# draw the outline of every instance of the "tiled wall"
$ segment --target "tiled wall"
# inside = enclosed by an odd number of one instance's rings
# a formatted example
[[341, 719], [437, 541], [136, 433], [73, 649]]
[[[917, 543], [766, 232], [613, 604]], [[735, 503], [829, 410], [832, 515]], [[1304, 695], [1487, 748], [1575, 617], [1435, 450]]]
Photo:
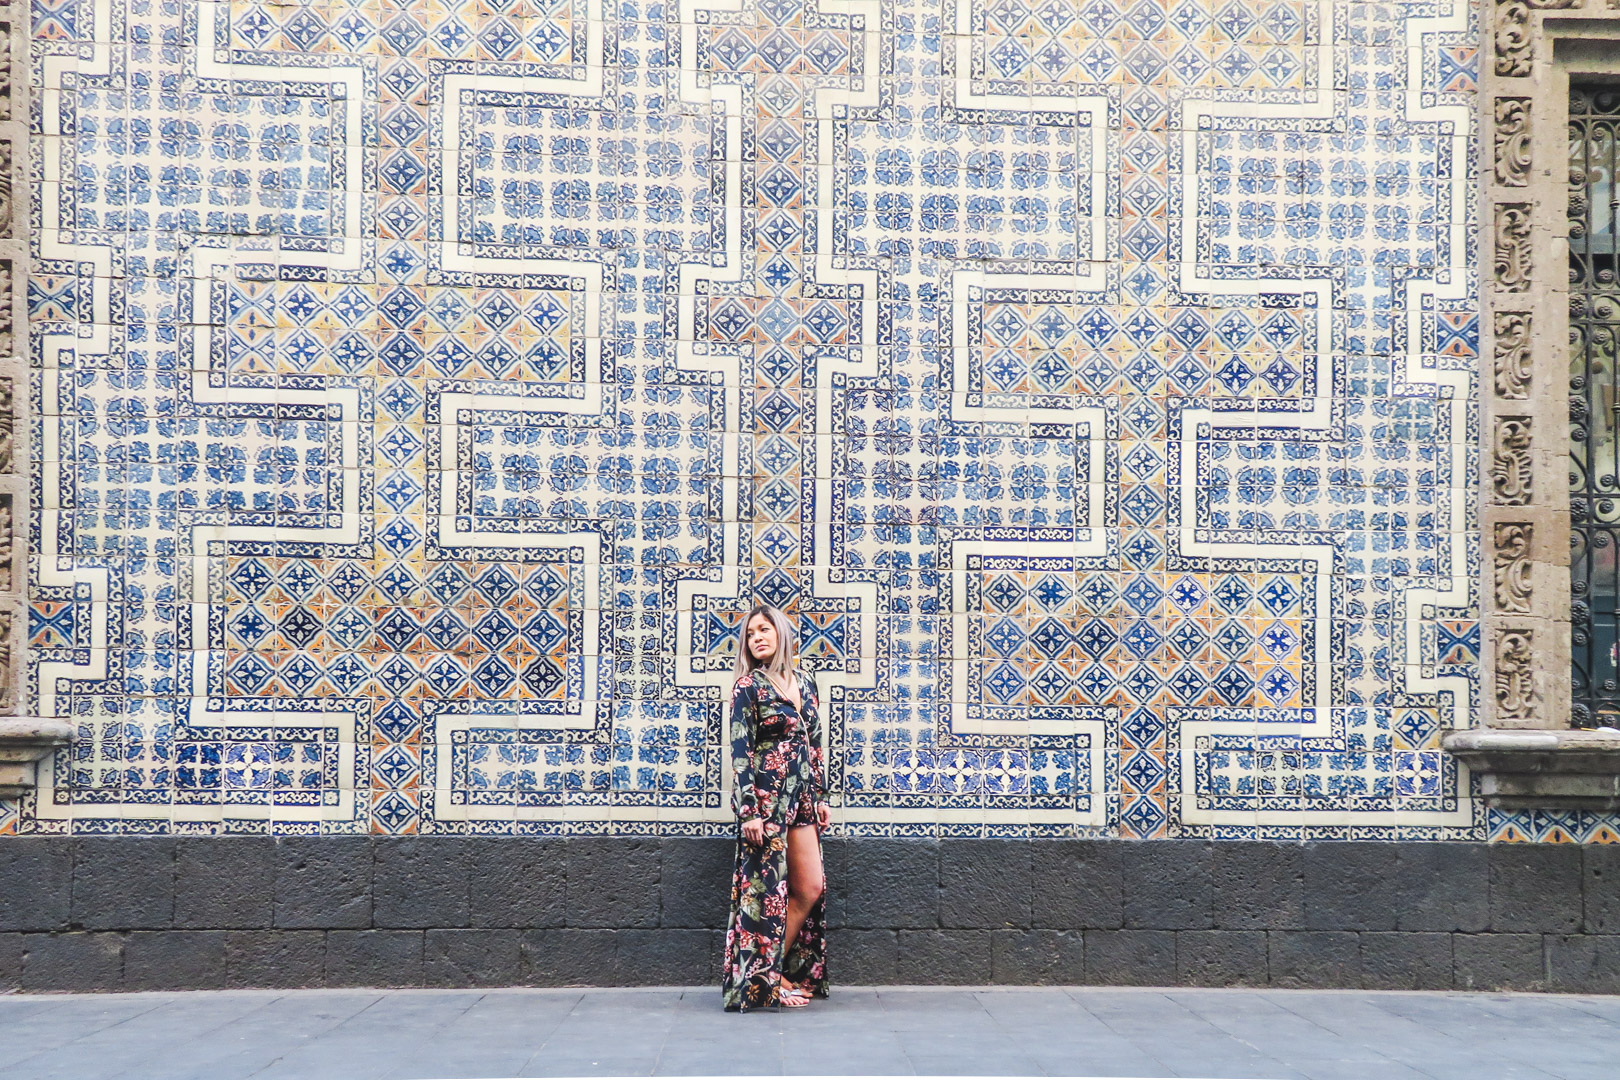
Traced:
[[31, 692], [38, 711], [76, 719], [80, 737], [29, 800], [0, 807], [0, 830], [99, 832], [723, 833], [730, 829], [721, 718], [739, 613], [757, 596], [795, 610], [825, 701], [839, 828], [850, 834], [1615, 839], [1607, 817], [1486, 814], [1437, 740], [1477, 716], [1475, 11], [1461, 0], [1416, 4], [1233, 0], [468, 0], [273, 4], [179, 0], [40, 0], [34, 6], [34, 478]]

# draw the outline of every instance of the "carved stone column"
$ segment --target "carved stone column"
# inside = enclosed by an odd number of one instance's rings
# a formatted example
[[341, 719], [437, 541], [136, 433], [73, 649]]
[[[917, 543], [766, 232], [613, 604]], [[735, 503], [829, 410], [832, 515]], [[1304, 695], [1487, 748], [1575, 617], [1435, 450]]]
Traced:
[[1569, 319], [1567, 225], [1568, 102], [1570, 73], [1589, 74], [1620, 57], [1620, 13], [1601, 0], [1486, 0], [1481, 71], [1481, 142], [1488, 156], [1481, 166], [1481, 463], [1482, 728], [1452, 733], [1444, 743], [1482, 777], [1482, 793], [1494, 804], [1510, 806], [1613, 806], [1620, 790], [1620, 737], [1571, 730]]
[[1550, 47], [1541, 29], [1545, 11], [1573, 7], [1581, 0], [1498, 0], [1488, 5], [1490, 51], [1482, 61], [1481, 122], [1490, 159], [1482, 169], [1482, 359], [1482, 498], [1483, 718], [1493, 728], [1567, 728], [1570, 687], [1568, 602], [1568, 546], [1566, 341], [1562, 316], [1565, 256], [1556, 233], [1565, 216], [1559, 204], [1542, 196], [1549, 180], [1563, 177], [1565, 152], [1547, 142], [1548, 131], [1563, 137], [1566, 94], [1549, 85]]
[[0, 171], [0, 798], [14, 798], [34, 785], [36, 762], [68, 742], [73, 728], [61, 719], [25, 717], [26, 697], [23, 686], [23, 664], [27, 630], [26, 591], [29, 506], [27, 401], [29, 372], [26, 300], [28, 256], [28, 76], [27, 6], [17, 2], [0, 5]]

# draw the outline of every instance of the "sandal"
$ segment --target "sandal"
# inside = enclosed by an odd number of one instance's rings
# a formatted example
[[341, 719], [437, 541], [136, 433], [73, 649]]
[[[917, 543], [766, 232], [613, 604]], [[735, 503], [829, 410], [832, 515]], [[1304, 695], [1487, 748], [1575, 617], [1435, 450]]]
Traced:
[[803, 1008], [810, 1004], [812, 997], [809, 992], [785, 980], [781, 980], [776, 1001], [781, 1008]]

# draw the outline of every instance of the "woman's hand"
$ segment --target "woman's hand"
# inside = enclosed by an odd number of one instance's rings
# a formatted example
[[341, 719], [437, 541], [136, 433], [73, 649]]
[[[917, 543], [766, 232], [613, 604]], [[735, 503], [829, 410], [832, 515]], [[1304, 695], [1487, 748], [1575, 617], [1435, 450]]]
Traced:
[[816, 808], [817, 827], [824, 830], [830, 826], [830, 806], [824, 802], [818, 804]]
[[752, 846], [761, 846], [764, 842], [765, 834], [763, 821], [758, 818], [750, 818], [742, 821], [741, 830], [743, 839]]

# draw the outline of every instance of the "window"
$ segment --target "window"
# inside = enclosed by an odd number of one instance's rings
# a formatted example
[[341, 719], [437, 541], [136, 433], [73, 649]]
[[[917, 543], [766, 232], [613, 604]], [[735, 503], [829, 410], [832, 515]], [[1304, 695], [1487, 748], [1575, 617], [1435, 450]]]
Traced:
[[1569, 120], [1569, 301], [1571, 457], [1570, 470], [1573, 697], [1573, 726], [1620, 725], [1620, 545], [1620, 353], [1620, 283], [1617, 279], [1617, 219], [1620, 215], [1620, 188], [1615, 185], [1620, 143], [1620, 85], [1571, 84]]

